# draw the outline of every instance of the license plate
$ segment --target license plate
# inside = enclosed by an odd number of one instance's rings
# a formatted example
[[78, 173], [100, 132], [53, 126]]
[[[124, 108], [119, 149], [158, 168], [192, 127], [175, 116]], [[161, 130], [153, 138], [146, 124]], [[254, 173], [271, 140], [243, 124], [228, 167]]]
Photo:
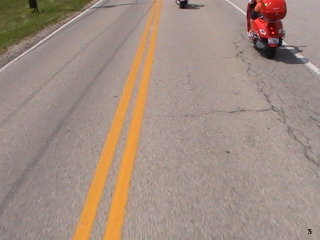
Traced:
[[268, 44], [279, 44], [279, 39], [277, 38], [269, 38], [268, 40]]

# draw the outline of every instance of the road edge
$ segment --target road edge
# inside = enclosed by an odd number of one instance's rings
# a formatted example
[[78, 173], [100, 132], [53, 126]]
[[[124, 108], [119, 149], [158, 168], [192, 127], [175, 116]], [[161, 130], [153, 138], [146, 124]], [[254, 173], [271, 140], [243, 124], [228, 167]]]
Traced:
[[92, 0], [87, 4], [80, 10], [68, 16], [59, 22], [48, 25], [48, 26], [32, 35], [24, 38], [17, 43], [10, 46], [8, 48], [4, 53], [0, 54], [0, 73], [8, 66], [22, 57], [35, 48], [43, 42], [63, 28], [88, 11], [93, 7], [98, 4], [105, 0]]

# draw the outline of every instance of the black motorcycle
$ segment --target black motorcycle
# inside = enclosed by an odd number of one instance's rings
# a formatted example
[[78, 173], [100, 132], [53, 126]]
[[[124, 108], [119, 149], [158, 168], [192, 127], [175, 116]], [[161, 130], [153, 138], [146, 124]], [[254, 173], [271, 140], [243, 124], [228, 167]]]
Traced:
[[183, 9], [184, 7], [185, 9], [188, 3], [188, 0], [177, 0], [175, 1], [178, 6], [179, 4], [179, 7]]

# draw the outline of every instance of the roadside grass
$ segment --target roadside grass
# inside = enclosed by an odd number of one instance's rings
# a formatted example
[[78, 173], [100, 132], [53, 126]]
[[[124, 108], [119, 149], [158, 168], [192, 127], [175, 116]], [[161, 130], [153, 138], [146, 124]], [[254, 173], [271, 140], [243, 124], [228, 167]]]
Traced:
[[60, 20], [79, 10], [88, 3], [93, 0], [37, 0], [38, 3], [39, 13], [34, 12], [29, 7], [28, 0], [0, 0], [0, 54], [4, 52], [11, 45], [18, 42], [22, 39], [33, 34], [47, 26]]

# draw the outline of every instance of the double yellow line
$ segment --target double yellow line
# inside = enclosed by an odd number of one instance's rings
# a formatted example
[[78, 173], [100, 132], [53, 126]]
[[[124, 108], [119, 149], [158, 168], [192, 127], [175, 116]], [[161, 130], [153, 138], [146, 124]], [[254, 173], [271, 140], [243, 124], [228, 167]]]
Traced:
[[139, 137], [141, 128], [148, 89], [153, 62], [161, 9], [162, 4], [162, 0], [155, 0], [149, 14], [145, 28], [140, 40], [136, 54], [116, 112], [97, 166], [96, 171], [92, 180], [82, 212], [74, 235], [72, 240], [89, 240], [90, 238], [99, 205], [106, 182], [113, 157], [121, 132], [134, 87], [137, 76], [144, 57], [144, 51], [148, 48], [146, 55], [142, 76], [139, 86], [136, 102], [131, 121], [125, 147], [120, 166], [119, 173], [115, 187], [108, 218], [103, 239], [106, 240], [121, 240], [121, 231], [124, 219], [131, 177], [138, 146]]

